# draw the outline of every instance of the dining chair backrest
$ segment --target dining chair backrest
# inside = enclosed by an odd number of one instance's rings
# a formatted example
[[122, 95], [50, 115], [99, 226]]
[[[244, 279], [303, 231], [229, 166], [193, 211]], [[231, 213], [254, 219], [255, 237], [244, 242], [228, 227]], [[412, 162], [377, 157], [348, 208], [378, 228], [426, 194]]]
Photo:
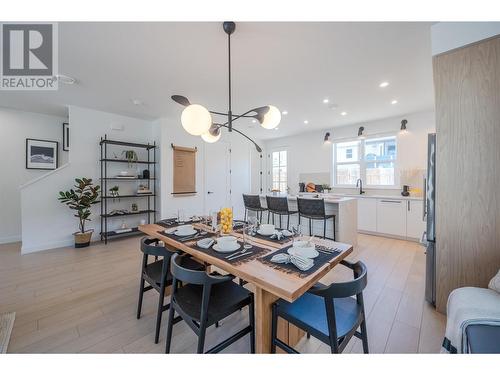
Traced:
[[262, 208], [261, 204], [260, 197], [259, 195], [251, 195], [243, 194], [244, 206], [247, 208], [261, 209]]
[[354, 274], [354, 280], [333, 283], [328, 286], [321, 288], [312, 288], [310, 292], [328, 299], [342, 298], [360, 295], [367, 285], [367, 269], [365, 264], [360, 261], [353, 263], [343, 260], [341, 264], [353, 270]]
[[233, 277], [229, 276], [213, 275], [208, 274], [206, 271], [193, 270], [182, 266], [182, 257], [178, 254], [173, 254], [171, 261], [171, 271], [172, 275], [175, 280], [180, 281], [187, 284], [193, 284], [197, 285], [210, 286], [219, 283], [232, 280]]
[[159, 241], [158, 239], [149, 238], [144, 236], [141, 240], [141, 250], [145, 255], [156, 256], [166, 257], [170, 258], [175, 252], [169, 249], [164, 246], [157, 246]]
[[297, 198], [297, 202], [298, 210], [300, 215], [311, 216], [325, 216], [325, 208], [324, 199], [315, 199]]
[[266, 196], [267, 207], [270, 211], [281, 212], [288, 212], [288, 199], [285, 197], [280, 197]]

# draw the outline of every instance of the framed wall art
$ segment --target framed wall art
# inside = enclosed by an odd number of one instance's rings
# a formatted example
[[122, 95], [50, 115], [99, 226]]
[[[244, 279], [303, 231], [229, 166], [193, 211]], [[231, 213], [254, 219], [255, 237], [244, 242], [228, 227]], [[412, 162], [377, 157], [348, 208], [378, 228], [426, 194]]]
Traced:
[[52, 170], [58, 167], [58, 141], [53, 141], [34, 139], [26, 139], [26, 169], [31, 169]]

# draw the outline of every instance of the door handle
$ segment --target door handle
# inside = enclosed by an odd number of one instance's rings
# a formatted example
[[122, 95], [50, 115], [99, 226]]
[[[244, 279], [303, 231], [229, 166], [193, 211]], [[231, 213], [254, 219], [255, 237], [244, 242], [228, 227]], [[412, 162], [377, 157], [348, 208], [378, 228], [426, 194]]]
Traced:
[[207, 191], [207, 194], [213, 194], [215, 192], [209, 191]]

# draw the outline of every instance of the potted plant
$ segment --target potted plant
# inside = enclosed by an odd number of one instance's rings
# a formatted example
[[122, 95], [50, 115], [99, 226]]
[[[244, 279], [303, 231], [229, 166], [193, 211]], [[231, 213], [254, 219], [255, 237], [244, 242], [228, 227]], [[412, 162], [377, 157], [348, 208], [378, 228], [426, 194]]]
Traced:
[[124, 150], [123, 152], [122, 150], [122, 155], [125, 154], [125, 159], [126, 159], [128, 163], [127, 163], [129, 168], [135, 163], [138, 161], [138, 157], [137, 153], [133, 150]]
[[71, 209], [76, 211], [75, 215], [73, 215], [79, 219], [79, 231], [74, 233], [75, 241], [75, 248], [80, 248], [89, 246], [93, 230], [94, 229], [85, 230], [85, 222], [90, 220], [91, 211], [90, 209], [93, 204], [97, 203], [97, 199], [99, 194], [100, 186], [93, 186], [92, 179], [82, 178], [76, 178], [74, 189], [64, 192], [60, 190], [58, 200], [67, 205]]
[[327, 191], [325, 192], [330, 193], [331, 189], [330, 185], [328, 184], [323, 184], [322, 187], [323, 191]]

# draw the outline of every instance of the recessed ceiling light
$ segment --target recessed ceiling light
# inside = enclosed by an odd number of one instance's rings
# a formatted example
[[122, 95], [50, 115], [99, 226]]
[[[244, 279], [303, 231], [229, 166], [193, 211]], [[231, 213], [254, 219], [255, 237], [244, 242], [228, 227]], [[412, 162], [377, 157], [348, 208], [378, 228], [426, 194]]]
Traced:
[[325, 104], [329, 103], [329, 99], [328, 98], [324, 98], [326, 99], [323, 99], [323, 103]]
[[342, 117], [343, 116], [346, 116], [347, 114], [347, 112], [343, 111], [345, 112], [341, 112]]
[[308, 120], [304, 120], [304, 124], [308, 124], [310, 122]]
[[389, 84], [389, 83], [385, 81], [379, 84], [380, 89], [381, 88], [384, 88], [390, 85]]
[[72, 77], [66, 75], [60, 74], [53, 76], [53, 79], [61, 83], [63, 83], [69, 85], [76, 83], [76, 79]]
[[288, 113], [289, 112], [285, 110], [283, 111], [282, 112], [283, 115], [287, 115]]
[[139, 106], [144, 104], [143, 101], [142, 101], [139, 99], [133, 99], [131, 100], [134, 105]]
[[398, 101], [397, 100], [393, 100], [392, 99], [391, 104], [393, 104], [393, 105], [398, 103]]
[[253, 118], [252, 123], [256, 123], [257, 121], [258, 120], [254, 119]]

